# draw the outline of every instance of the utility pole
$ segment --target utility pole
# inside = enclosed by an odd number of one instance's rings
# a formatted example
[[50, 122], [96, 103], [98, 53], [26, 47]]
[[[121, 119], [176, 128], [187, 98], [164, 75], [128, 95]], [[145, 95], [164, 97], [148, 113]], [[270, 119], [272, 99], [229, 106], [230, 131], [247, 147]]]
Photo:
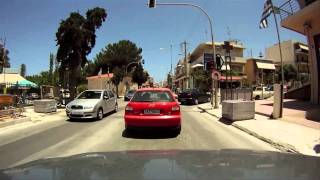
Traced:
[[109, 67], [107, 68], [108, 78], [108, 83], [107, 81], [108, 85], [108, 90], [110, 90], [110, 80], [109, 71]]
[[170, 85], [171, 91], [173, 88], [173, 73], [172, 58], [172, 52], [173, 46], [174, 45], [170, 44], [170, 57], [171, 59], [170, 63], [171, 61], [170, 74], [171, 84]]
[[[188, 70], [187, 63], [188, 65], [187, 58], [187, 43], [186, 41], [183, 42], [184, 50], [185, 64], [186, 62], [185, 66], [187, 67], [185, 67], [186, 71], [186, 74], [187, 78], [189, 78]], [[189, 80], [190, 79], [187, 79], [187, 87], [186, 88], [188, 89], [190, 87]]]

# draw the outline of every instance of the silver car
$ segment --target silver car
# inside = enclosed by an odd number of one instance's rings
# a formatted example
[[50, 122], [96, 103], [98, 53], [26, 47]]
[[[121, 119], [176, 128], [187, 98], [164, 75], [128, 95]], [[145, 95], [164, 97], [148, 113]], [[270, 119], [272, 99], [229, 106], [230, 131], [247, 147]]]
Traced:
[[74, 100], [67, 104], [66, 108], [66, 112], [67, 116], [71, 119], [73, 119], [78, 118], [76, 119], [85, 118], [91, 118], [102, 119], [104, 114], [114, 111], [115, 113], [118, 109], [118, 105], [116, 96], [114, 95], [112, 91], [106, 90], [87, 90], [78, 95]]

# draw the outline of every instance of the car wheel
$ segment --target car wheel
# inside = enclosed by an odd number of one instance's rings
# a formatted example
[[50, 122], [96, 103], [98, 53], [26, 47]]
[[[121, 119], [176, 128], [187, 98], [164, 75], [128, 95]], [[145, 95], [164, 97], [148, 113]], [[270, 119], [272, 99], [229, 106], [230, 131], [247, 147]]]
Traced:
[[99, 108], [97, 114], [97, 119], [99, 120], [103, 119], [103, 109], [101, 108]]
[[260, 96], [258, 94], [256, 97], [255, 95], [255, 100], [259, 100], [260, 98]]
[[114, 112], [117, 112], [118, 110], [118, 104], [116, 103], [114, 108]]
[[194, 104], [196, 105], [200, 104], [199, 103], [198, 99], [194, 99]]
[[181, 132], [181, 126], [179, 126], [175, 129], [174, 130], [173, 132], [175, 136], [179, 135]]

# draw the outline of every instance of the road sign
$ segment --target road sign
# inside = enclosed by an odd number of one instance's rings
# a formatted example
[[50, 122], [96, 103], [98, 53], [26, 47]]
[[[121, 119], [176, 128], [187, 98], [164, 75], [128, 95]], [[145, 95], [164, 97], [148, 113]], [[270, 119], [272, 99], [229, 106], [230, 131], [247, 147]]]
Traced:
[[215, 69], [212, 73], [212, 79], [215, 80], [220, 80], [221, 76], [221, 74], [217, 71]]

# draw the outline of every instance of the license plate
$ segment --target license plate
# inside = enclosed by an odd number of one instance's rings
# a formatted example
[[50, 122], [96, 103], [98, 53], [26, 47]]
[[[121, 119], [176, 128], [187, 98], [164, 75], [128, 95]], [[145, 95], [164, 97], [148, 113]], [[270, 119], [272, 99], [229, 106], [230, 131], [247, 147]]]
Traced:
[[145, 111], [144, 109], [144, 114], [160, 114], [160, 110], [150, 109], [146, 109]]
[[83, 112], [72, 111], [71, 114], [74, 115], [83, 115]]

